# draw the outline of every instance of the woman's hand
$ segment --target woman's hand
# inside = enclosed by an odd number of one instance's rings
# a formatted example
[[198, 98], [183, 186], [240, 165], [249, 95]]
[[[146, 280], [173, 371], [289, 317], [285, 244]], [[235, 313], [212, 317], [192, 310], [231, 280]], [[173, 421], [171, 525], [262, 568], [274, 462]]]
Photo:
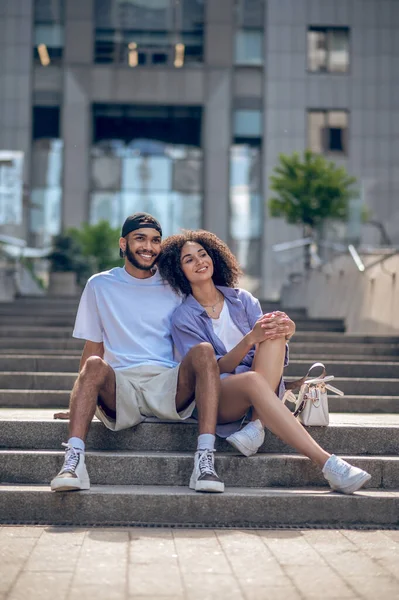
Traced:
[[248, 335], [248, 340], [252, 346], [267, 340], [272, 340], [284, 337], [287, 341], [294, 335], [296, 328], [294, 321], [291, 320], [286, 313], [279, 311], [265, 314], [257, 321], [252, 330]]
[[258, 321], [262, 323], [261, 327], [265, 330], [266, 334], [265, 339], [277, 339], [283, 336], [287, 341], [293, 336], [296, 330], [296, 324], [288, 316], [285, 312], [277, 311], [266, 314]]

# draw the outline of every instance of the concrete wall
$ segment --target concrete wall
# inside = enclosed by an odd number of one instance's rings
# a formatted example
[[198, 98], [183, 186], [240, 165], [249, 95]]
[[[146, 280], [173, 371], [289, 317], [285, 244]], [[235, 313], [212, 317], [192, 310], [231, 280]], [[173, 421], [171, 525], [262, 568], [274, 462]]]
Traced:
[[283, 288], [282, 299], [289, 312], [289, 307], [307, 306], [309, 316], [315, 318], [332, 317], [345, 318], [347, 333], [390, 334], [399, 335], [399, 255], [394, 256], [375, 266], [370, 265], [384, 257], [381, 255], [361, 256], [366, 268], [364, 272], [359, 271], [350, 256], [344, 256], [337, 258], [322, 271], [313, 271], [307, 279], [299, 283]]

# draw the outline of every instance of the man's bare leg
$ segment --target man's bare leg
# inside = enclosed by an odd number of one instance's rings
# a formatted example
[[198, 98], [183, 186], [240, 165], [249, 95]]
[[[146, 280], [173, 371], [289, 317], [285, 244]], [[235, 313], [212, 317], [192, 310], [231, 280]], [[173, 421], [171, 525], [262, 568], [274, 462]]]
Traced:
[[87, 359], [76, 381], [71, 394], [70, 403], [70, 418], [69, 431], [70, 437], [76, 437], [85, 441], [92, 420], [97, 406], [98, 397], [100, 397], [106, 406], [115, 412], [116, 408], [116, 386], [114, 370], [101, 358], [96, 356], [92, 356]]
[[86, 361], [76, 381], [71, 394], [70, 405], [70, 424], [69, 429], [70, 435], [66, 449], [64, 463], [59, 473], [51, 482], [51, 490], [58, 492], [62, 491], [85, 490], [90, 489], [90, 482], [85, 463], [85, 442], [90, 425], [96, 409], [98, 398], [101, 397], [103, 403], [112, 410], [115, 410], [116, 403], [115, 384], [115, 374], [112, 368], [107, 365], [100, 356], [91, 356]]
[[224, 492], [224, 485], [217, 475], [214, 466], [214, 450], [216, 423], [220, 390], [220, 374], [214, 351], [211, 345], [207, 343], [202, 343], [190, 350], [183, 360], [180, 367], [176, 400], [177, 412], [188, 406], [195, 396], [199, 422], [199, 434], [197, 448], [194, 461], [194, 468], [190, 480], [190, 488], [200, 492]]
[[199, 430], [199, 434], [215, 434], [220, 390], [220, 374], [213, 348], [209, 343], [201, 343], [190, 350], [183, 360], [180, 366], [177, 391], [176, 396], [176, 407], [178, 412], [184, 409], [192, 400], [194, 395], [198, 412]]

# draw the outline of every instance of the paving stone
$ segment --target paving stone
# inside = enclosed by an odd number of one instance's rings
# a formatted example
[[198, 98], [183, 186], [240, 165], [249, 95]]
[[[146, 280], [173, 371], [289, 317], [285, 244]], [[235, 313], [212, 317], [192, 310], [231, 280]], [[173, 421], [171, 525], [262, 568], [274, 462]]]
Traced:
[[70, 583], [72, 577], [72, 573], [59, 572], [55, 573], [47, 572], [39, 572], [35, 573], [27, 572], [23, 572], [18, 578], [9, 595], [7, 600], [25, 600], [35, 597], [41, 600], [66, 600]]
[[1, 538], [38, 538], [42, 535], [45, 528], [36, 526], [37, 527], [29, 526], [4, 526], [0, 528], [0, 545], [1, 543]]
[[65, 531], [44, 531], [42, 535], [30, 555], [28, 560], [24, 566], [24, 570], [34, 572], [38, 571], [43, 572], [47, 571], [52, 572], [74, 572], [77, 563], [80, 549], [82, 545], [85, 535], [84, 531], [73, 532]]
[[228, 575], [226, 574], [222, 575], [206, 573], [202, 573], [200, 577], [200, 585], [198, 585], [199, 579], [191, 577], [190, 573], [183, 573], [187, 600], [220, 600], [220, 598], [229, 598], [229, 600], [245, 600], [245, 596], [238, 581], [232, 574]]
[[[99, 585], [94, 585], [72, 586], [67, 597], [67, 600], [125, 600], [127, 596], [124, 589], [121, 588], [117, 589], [112, 585], [104, 585], [103, 583]], [[148, 595], [145, 600], [149, 600]]]
[[23, 561], [19, 562], [16, 560], [9, 564], [3, 563], [0, 567], [0, 597], [5, 596], [10, 591], [20, 572], [23, 566]]
[[353, 598], [354, 592], [347, 584], [343, 578], [327, 565], [323, 566], [319, 564], [313, 565], [311, 557], [307, 565], [303, 564], [298, 568], [294, 565], [285, 565], [284, 569], [304, 597], [319, 599], [321, 591], [323, 598], [338, 598], [342, 599], [349, 598]]
[[146, 564], [138, 563], [130, 563], [128, 567], [128, 584], [129, 594], [134, 595], [150, 595], [157, 597], [165, 592], [169, 595], [179, 598], [184, 596], [184, 586], [180, 570], [178, 564], [170, 561], [166, 563], [156, 561], [153, 563]]
[[179, 562], [182, 573], [193, 574], [214, 573], [231, 575], [232, 571], [231, 567], [225, 555], [217, 537], [213, 531], [205, 532], [198, 532], [194, 535], [186, 536], [180, 536], [178, 531], [175, 531], [174, 537], [177, 553], [179, 557]]

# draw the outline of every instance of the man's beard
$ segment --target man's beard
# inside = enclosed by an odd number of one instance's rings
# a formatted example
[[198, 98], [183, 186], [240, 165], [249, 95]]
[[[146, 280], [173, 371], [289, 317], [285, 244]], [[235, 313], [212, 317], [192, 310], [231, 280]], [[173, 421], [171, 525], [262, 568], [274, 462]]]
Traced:
[[128, 245], [126, 245], [125, 255], [128, 261], [136, 268], [145, 271], [150, 271], [153, 269], [158, 257], [157, 255], [154, 259], [154, 260], [151, 265], [144, 265], [137, 260], [135, 256], [131, 251]]

